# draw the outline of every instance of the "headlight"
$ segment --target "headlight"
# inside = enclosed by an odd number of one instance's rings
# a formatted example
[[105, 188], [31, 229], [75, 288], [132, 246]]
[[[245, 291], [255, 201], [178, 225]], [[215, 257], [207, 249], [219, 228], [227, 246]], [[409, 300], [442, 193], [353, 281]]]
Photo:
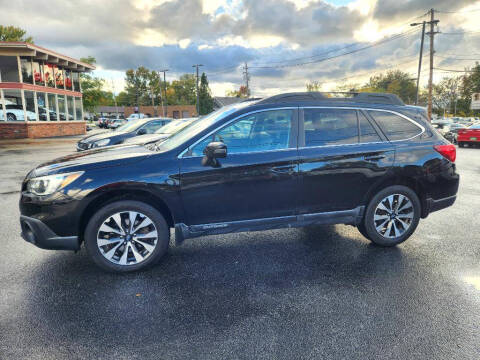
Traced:
[[30, 179], [27, 184], [27, 191], [36, 195], [43, 196], [52, 194], [57, 191], [65, 187], [74, 181], [84, 173], [82, 172], [75, 172], [73, 173], [56, 174], [54, 175], [44, 176]]
[[99, 147], [108, 145], [110, 143], [110, 139], [102, 139], [104, 140], [100, 140], [94, 143], [93, 143], [92, 147]]

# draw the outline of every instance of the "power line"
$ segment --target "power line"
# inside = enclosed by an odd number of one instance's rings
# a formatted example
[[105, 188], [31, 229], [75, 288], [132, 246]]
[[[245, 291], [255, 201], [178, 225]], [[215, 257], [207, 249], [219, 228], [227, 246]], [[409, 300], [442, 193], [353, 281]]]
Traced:
[[435, 68], [434, 69], [436, 70], [446, 72], [453, 72], [462, 73], [469, 72], [471, 73], [478, 72], [478, 70], [468, 70], [452, 69]]

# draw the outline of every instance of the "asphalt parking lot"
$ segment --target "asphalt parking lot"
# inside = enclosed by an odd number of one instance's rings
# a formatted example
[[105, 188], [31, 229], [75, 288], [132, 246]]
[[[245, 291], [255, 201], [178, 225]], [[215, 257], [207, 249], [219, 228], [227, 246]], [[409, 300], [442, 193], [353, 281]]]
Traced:
[[281, 230], [216, 236], [188, 240], [180, 247], [173, 246], [165, 259], [150, 271], [124, 275], [106, 274], [93, 265], [83, 250], [78, 253], [40, 250], [20, 239], [18, 217], [19, 185], [25, 174], [38, 163], [74, 151], [74, 138], [0, 143], [0, 203], [3, 210], [0, 217], [0, 359], [311, 359], [480, 359], [480, 149], [458, 149], [457, 164], [461, 177], [461, 186], [456, 204], [423, 220], [412, 238], [397, 248], [385, 249], [372, 246], [352, 226], [336, 226]]

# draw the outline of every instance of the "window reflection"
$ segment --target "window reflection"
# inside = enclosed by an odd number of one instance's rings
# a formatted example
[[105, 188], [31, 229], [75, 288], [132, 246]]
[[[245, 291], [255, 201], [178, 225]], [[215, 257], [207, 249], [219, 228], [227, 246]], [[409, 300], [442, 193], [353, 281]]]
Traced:
[[49, 119], [48, 114], [48, 110], [46, 106], [45, 93], [37, 92], [37, 99], [38, 113], [38, 117], [40, 121], [48, 121]]
[[74, 105], [73, 98], [72, 96], [68, 96], [67, 99], [67, 104], [68, 116], [68, 120], [70, 120], [70, 121], [74, 120]]
[[50, 87], [55, 87], [54, 76], [54, 65], [52, 64], [47, 63], [43, 66], [44, 72], [44, 76], [46, 85]]
[[65, 69], [64, 72], [64, 78], [65, 88], [68, 90], [72, 90], [72, 71], [67, 69]]
[[54, 70], [56, 85], [57, 88], [63, 89], [64, 87], [64, 76], [63, 69], [60, 68], [56, 66], [54, 66]]
[[57, 95], [59, 120], [60, 118], [61, 122], [62, 120], [66, 120], [66, 105], [65, 96], [63, 95]]
[[33, 84], [32, 61], [31, 63], [31, 57], [21, 57], [20, 59], [22, 76], [23, 82], [26, 83]]
[[34, 92], [25, 90], [24, 92], [25, 106], [28, 120], [33, 121], [37, 120], [35, 105]]
[[0, 82], [20, 82], [18, 70], [17, 56], [0, 56]]
[[25, 119], [24, 114], [22, 101], [21, 90], [14, 89], [4, 89], [4, 100], [6, 111], [7, 121], [22, 121]]
[[79, 73], [77, 72], [72, 72], [73, 90], [76, 91], [80, 91]]
[[78, 121], [83, 120], [82, 117], [82, 98], [78, 97], [76, 97], [75, 100], [75, 110], [76, 120]]
[[34, 61], [33, 64], [33, 75], [35, 82], [36, 85], [39, 85], [44, 86], [45, 84], [43, 68], [43, 63], [36, 61]]
[[48, 96], [48, 108], [50, 117], [50, 121], [57, 121], [58, 119], [57, 113], [56, 96], [55, 94], [50, 94], [50, 93], [46, 96]]

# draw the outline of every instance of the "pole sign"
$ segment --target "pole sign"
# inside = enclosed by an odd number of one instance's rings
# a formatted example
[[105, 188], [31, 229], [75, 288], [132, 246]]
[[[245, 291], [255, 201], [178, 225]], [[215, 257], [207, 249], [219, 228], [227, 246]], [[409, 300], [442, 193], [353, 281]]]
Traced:
[[471, 110], [480, 110], [480, 93], [474, 93], [473, 95], [472, 93]]

